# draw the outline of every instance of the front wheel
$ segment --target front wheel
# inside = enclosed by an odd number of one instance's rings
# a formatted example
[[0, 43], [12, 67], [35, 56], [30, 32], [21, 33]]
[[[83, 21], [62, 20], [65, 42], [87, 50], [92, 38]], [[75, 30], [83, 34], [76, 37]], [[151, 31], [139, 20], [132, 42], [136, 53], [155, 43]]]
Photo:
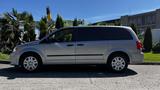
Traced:
[[119, 54], [117, 54], [112, 56], [109, 58], [109, 59], [108, 63], [107, 63], [109, 67], [109, 69], [115, 72], [122, 72], [126, 70], [128, 66], [128, 61], [127, 63], [128, 59], [125, 55], [121, 54], [123, 55]]
[[39, 68], [41, 64], [39, 58], [35, 55], [25, 55], [22, 59], [20, 65], [21, 63], [21, 67], [26, 71], [29, 71], [30, 72], [38, 70], [38, 68]]

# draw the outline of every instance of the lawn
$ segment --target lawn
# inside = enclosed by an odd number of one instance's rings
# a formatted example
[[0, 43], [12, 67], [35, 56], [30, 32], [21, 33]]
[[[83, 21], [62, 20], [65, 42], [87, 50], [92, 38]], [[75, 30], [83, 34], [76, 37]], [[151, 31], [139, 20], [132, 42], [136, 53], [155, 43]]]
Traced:
[[144, 62], [160, 62], [160, 54], [147, 53], [145, 53], [144, 56]]
[[[146, 53], [144, 55], [144, 62], [160, 62], [160, 54]], [[9, 55], [4, 54], [0, 53], [0, 59], [1, 61], [5, 61], [9, 60]]]
[[9, 59], [9, 55], [0, 53], [0, 61], [7, 61]]

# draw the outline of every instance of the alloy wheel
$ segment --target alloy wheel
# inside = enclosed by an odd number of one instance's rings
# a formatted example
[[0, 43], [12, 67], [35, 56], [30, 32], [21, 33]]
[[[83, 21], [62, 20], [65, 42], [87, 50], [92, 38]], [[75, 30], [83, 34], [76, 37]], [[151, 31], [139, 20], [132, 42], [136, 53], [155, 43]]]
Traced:
[[35, 71], [33, 70], [37, 69], [38, 65], [38, 61], [35, 57], [31, 56], [29, 56], [25, 58], [23, 62], [23, 66], [26, 70], [31, 71]]

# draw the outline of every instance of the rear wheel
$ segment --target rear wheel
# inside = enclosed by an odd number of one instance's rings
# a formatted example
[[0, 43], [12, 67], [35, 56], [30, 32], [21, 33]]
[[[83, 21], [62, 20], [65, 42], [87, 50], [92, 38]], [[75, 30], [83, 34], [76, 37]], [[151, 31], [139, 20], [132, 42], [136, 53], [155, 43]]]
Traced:
[[23, 70], [31, 72], [34, 71], [38, 70], [38, 69], [41, 65], [40, 58], [37, 56], [33, 54], [26, 54], [28, 55], [24, 55], [21, 60], [20, 64]]
[[122, 72], [126, 70], [128, 66], [128, 61], [127, 63], [128, 59], [125, 55], [121, 54], [114, 54], [116, 55], [112, 55], [109, 59], [108, 63], [107, 63], [109, 67], [109, 69], [115, 72]]

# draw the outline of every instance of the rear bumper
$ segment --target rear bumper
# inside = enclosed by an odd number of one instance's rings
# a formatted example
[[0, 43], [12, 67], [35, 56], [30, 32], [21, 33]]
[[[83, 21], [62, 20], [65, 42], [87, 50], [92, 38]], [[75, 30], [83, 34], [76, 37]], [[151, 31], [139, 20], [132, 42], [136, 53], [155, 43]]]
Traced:
[[130, 59], [130, 64], [140, 64], [144, 62], [144, 53], [142, 52], [139, 53], [141, 54], [135, 54], [133, 55], [131, 61]]

